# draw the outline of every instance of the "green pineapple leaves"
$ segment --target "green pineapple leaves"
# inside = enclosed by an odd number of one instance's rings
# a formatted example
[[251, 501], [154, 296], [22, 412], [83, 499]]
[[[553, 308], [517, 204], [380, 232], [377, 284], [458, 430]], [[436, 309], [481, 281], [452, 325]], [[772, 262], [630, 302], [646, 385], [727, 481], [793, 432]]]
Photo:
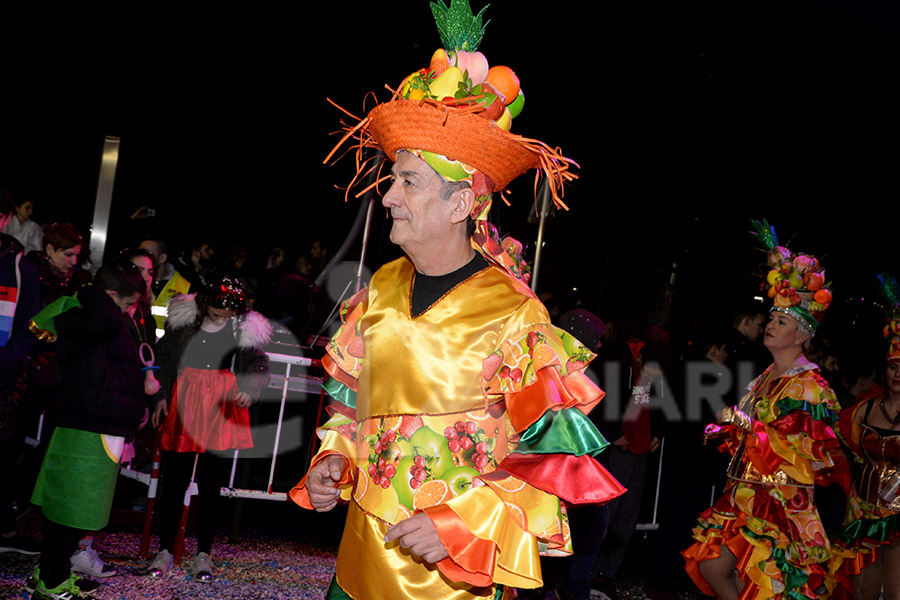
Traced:
[[449, 7], [444, 5], [443, 0], [429, 3], [445, 50], [449, 51], [463, 51], [472, 52], [476, 51], [482, 39], [488, 21], [482, 25], [482, 16], [489, 5], [482, 8], [477, 15], [473, 14], [468, 0], [450, 0]]

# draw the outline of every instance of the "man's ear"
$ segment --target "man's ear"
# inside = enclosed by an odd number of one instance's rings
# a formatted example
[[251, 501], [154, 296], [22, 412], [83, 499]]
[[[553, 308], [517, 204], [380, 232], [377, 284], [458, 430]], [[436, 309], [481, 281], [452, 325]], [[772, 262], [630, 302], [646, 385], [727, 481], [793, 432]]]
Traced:
[[451, 216], [451, 223], [456, 224], [465, 221], [471, 213], [476, 203], [476, 198], [474, 192], [471, 187], [465, 186], [456, 191], [451, 198], [453, 205]]

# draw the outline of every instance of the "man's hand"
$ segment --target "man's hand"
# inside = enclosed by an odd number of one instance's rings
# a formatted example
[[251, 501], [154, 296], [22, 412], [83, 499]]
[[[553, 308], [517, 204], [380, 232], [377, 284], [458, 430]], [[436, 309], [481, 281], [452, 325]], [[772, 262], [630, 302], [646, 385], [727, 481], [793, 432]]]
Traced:
[[440, 539], [433, 521], [424, 513], [419, 513], [389, 528], [385, 536], [385, 542], [391, 542], [397, 540], [401, 546], [408, 549], [416, 556], [421, 557], [425, 562], [435, 563], [450, 556]]
[[153, 428], [158, 428], [163, 421], [163, 420], [167, 415], [167, 400], [162, 400], [157, 402], [152, 414], [151, 421]]
[[327, 512], [334, 508], [338, 503], [340, 491], [335, 485], [341, 478], [343, 463], [343, 459], [337, 456], [330, 456], [311, 468], [307, 477], [306, 486], [310, 502], [315, 510], [319, 512]]

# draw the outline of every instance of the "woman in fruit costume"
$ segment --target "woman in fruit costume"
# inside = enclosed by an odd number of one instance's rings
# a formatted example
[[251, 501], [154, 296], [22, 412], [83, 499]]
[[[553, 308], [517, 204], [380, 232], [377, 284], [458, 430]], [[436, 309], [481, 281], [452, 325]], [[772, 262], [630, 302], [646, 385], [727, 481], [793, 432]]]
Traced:
[[856, 405], [841, 413], [840, 430], [852, 450], [859, 467], [854, 473], [854, 480], [845, 517], [845, 526], [832, 536], [834, 545], [841, 552], [840, 569], [843, 596], [875, 600], [881, 595], [887, 600], [897, 600], [900, 596], [900, 497], [897, 490], [900, 485], [900, 288], [892, 277], [882, 275], [881, 280], [891, 307], [885, 335], [889, 342], [886, 362], [884, 386], [874, 385], [860, 396]]
[[815, 366], [804, 357], [803, 350], [815, 332], [827, 304], [816, 304], [808, 284], [824, 280], [824, 273], [813, 256], [794, 255], [778, 244], [766, 223], [759, 238], [768, 242], [770, 268], [790, 283], [793, 293], [781, 294], [780, 279], [771, 274], [769, 282], [784, 300], [775, 302], [764, 336], [764, 343], [772, 355], [774, 364], [750, 384], [749, 392], [735, 407], [722, 410], [718, 425], [707, 426], [707, 439], [720, 438], [733, 455], [724, 494], [700, 516], [694, 531], [695, 543], [684, 551], [687, 572], [703, 592], [727, 600], [765, 598], [817, 598], [827, 596], [835, 584], [826, 567], [833, 554], [815, 503], [814, 485], [839, 484], [845, 491], [849, 486], [849, 469], [833, 429], [839, 408], [834, 394]]
[[215, 528], [220, 488], [226, 484], [230, 461], [216, 455], [215, 451], [253, 447], [248, 407], [259, 398], [268, 381], [269, 361], [264, 349], [270, 338], [272, 329], [267, 319], [258, 313], [249, 310], [244, 290], [236, 280], [224, 277], [195, 295], [177, 296], [170, 301], [165, 334], [157, 346], [160, 384], [168, 391], [170, 400], [156, 403], [151, 423], [159, 429], [158, 447], [162, 451], [164, 491], [160, 499], [160, 550], [147, 570], [147, 576], [162, 577], [174, 566], [173, 548], [182, 510], [184, 494], [192, 480], [197, 483], [198, 551], [190, 567], [195, 580], [211, 581], [214, 569], [210, 556]]
[[[420, 169], [430, 193], [464, 190], [478, 199], [452, 228], [454, 250], [459, 243], [474, 256], [461, 269], [428, 277], [412, 268], [416, 257], [401, 243], [408, 255], [379, 268], [368, 286], [341, 307], [342, 326], [329, 345], [323, 363], [330, 376], [324, 386], [331, 396], [330, 419], [318, 432], [323, 442], [308, 474], [291, 492], [292, 499], [305, 508], [327, 511], [343, 500], [350, 503], [329, 598], [402, 599], [458, 599], [511, 597], [512, 589], [541, 586], [539, 553], [564, 554], [572, 552], [565, 505], [606, 502], [624, 491], [592, 457], [608, 445], [585, 416], [604, 395], [582, 372], [594, 355], [572, 336], [552, 326], [548, 314], [526, 284], [518, 244], [507, 243], [508, 253], [487, 220], [492, 191], [502, 191], [513, 178], [531, 167], [549, 177], [553, 196], [568, 178], [570, 162], [545, 145], [511, 134], [486, 113], [499, 100], [502, 113], [518, 94], [518, 82], [502, 94], [486, 91], [491, 77], [485, 58], [475, 51], [481, 34], [481, 14], [473, 17], [466, 1], [452, 0], [453, 28], [447, 24], [441, 3], [431, 3], [446, 49], [437, 52], [431, 66], [406, 79], [397, 96], [378, 106], [347, 134], [363, 148], [378, 148], [394, 162], [395, 180], [384, 202], [407, 180], [404, 169]], [[434, 550], [411, 539], [408, 526], [427, 521], [440, 539]], [[463, 39], [448, 39], [443, 32], [467, 30]], [[467, 14], [466, 25], [459, 22], [461, 6]], [[422, 304], [416, 298], [425, 292], [432, 297]], [[475, 231], [470, 237], [463, 226], [467, 221]], [[492, 67], [507, 76], [512, 70]]]

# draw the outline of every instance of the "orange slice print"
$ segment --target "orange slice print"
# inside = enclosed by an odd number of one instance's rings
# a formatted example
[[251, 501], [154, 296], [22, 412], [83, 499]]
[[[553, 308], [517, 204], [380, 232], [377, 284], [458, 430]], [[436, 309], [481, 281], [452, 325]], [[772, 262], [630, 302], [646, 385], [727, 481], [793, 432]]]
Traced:
[[504, 504], [510, 515], [517, 525], [523, 530], [527, 531], [527, 525], [525, 512], [521, 508], [514, 504], [506, 501]]
[[452, 495], [449, 484], [441, 480], [431, 480], [424, 483], [417, 489], [413, 499], [413, 506], [415, 510], [422, 510], [442, 503], [449, 499]]
[[353, 499], [358, 502], [364, 497], [368, 489], [369, 481], [368, 474], [362, 469], [358, 467], [358, 472], [356, 480], [356, 485], [353, 492]]
[[525, 482], [514, 477], [511, 476], [498, 481], [492, 481], [491, 484], [508, 493], [513, 494], [525, 489]]

